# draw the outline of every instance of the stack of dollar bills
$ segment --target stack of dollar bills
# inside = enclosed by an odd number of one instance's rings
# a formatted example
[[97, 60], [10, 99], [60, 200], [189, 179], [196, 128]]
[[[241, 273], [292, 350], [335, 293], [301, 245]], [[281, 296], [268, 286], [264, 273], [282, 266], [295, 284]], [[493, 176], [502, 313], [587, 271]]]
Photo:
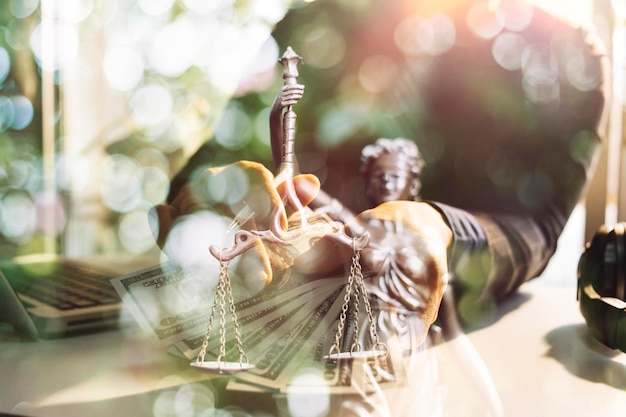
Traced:
[[[404, 384], [405, 376], [401, 351], [390, 334], [381, 334], [382, 341], [389, 347], [388, 355], [374, 356], [362, 355], [341, 359], [325, 359], [335, 341], [345, 296], [346, 276], [319, 279], [290, 279], [278, 288], [270, 286], [253, 296], [235, 297], [235, 311], [244, 350], [253, 369], [231, 376], [228, 385], [229, 389], [277, 393], [284, 393], [298, 389], [313, 390], [317, 389], [332, 393], [361, 393]], [[216, 276], [211, 277], [200, 269], [184, 268], [168, 262], [125, 276], [113, 279], [112, 284], [122, 298], [124, 305], [145, 332], [170, 353], [191, 362], [196, 360], [206, 336], [211, 310], [215, 297]], [[354, 309], [349, 309], [341, 340], [341, 351], [350, 351], [356, 326], [364, 336], [360, 349], [365, 350], [373, 348], [368, 336], [369, 325], [365, 308], [361, 304], [358, 322], [354, 318]], [[213, 323], [204, 360], [214, 362], [221, 352], [221, 314], [218, 306]], [[224, 326], [226, 337], [226, 360], [236, 362], [240, 360], [230, 310], [227, 303]], [[319, 378], [297, 378], [305, 372], [316, 374]]]

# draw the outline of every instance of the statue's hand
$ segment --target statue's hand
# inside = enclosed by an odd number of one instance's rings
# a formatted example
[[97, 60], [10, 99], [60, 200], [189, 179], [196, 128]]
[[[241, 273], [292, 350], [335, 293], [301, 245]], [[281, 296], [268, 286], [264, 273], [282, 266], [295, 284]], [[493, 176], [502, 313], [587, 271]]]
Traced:
[[288, 84], [284, 85], [279, 93], [278, 100], [277, 100], [282, 108], [292, 105], [296, 104], [302, 97], [304, 92], [304, 85], [300, 84]]

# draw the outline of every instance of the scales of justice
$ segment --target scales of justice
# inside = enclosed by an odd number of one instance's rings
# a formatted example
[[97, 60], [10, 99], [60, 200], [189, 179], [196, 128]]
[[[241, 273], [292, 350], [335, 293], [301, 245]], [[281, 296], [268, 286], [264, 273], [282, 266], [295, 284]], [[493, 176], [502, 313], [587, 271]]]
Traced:
[[[282, 115], [283, 122], [281, 163], [273, 185], [284, 184], [286, 192], [283, 199], [284, 203], [296, 208], [299, 215], [298, 227], [293, 229], [286, 228], [282, 223], [278, 206], [274, 209], [269, 228], [265, 230], [240, 230], [235, 233], [233, 247], [229, 249], [211, 246], [208, 251], [218, 260], [220, 267], [215, 296], [209, 317], [209, 321], [201, 349], [195, 361], [191, 362], [191, 366], [202, 371], [224, 375], [231, 375], [252, 369], [254, 365], [250, 363], [244, 349], [228, 272], [228, 263], [257, 244], [268, 243], [295, 247], [308, 244], [312, 238], [326, 236], [352, 247], [353, 255], [334, 341], [328, 353], [324, 358], [329, 361], [354, 358], [385, 357], [389, 353], [387, 345], [380, 341], [361, 270], [360, 253], [369, 243], [369, 236], [366, 232], [358, 236], [353, 237], [346, 234], [342, 223], [328, 219], [323, 228], [308, 221], [312, 211], [304, 207], [298, 198], [292, 178], [298, 173], [294, 154], [296, 115], [290, 104]], [[284, 86], [296, 85], [298, 74], [297, 65], [303, 60], [289, 46], [279, 61], [283, 68]], [[371, 343], [371, 350], [363, 350], [359, 340], [359, 299], [363, 301], [369, 321], [369, 335]], [[239, 356], [239, 361], [226, 361], [226, 322], [227, 308], [230, 315]], [[205, 360], [207, 347], [218, 315], [219, 319], [220, 355], [214, 360]], [[348, 351], [341, 351], [344, 329], [349, 316], [354, 330], [351, 346]]]

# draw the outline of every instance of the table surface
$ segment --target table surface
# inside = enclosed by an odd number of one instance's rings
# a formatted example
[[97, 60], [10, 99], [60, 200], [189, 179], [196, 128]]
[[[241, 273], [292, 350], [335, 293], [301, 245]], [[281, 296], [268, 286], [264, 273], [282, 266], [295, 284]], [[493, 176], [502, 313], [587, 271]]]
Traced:
[[[444, 404], [438, 413], [443, 416], [481, 416], [494, 415], [486, 396], [489, 390], [467, 377], [463, 370], [463, 361], [471, 360], [472, 348], [463, 359], [450, 354], [454, 343], [469, 343], [483, 363], [494, 389], [491, 398], [495, 408], [501, 403], [503, 416], [578, 416], [601, 415], [607, 417], [624, 415], [626, 407], [626, 355], [603, 347], [589, 336], [576, 302], [575, 289], [572, 285], [545, 285], [530, 283], [522, 287], [520, 293], [501, 306], [497, 320], [492, 324], [455, 341], [443, 343], [434, 348], [439, 358], [440, 385], [437, 390]], [[188, 394], [190, 399], [181, 403], [201, 407], [211, 403], [210, 392], [198, 388], [209, 383], [207, 374], [196, 372], [187, 362], [169, 354], [149, 340], [135, 327], [57, 340], [22, 341], [9, 326], [0, 325], [0, 412], [32, 416], [108, 416], [156, 416], [187, 415], [176, 411], [176, 399]]]

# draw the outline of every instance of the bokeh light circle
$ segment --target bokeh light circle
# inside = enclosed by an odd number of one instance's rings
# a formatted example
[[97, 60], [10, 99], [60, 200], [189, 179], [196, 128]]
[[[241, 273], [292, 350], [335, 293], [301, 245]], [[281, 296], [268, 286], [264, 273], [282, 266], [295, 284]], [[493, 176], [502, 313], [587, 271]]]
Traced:
[[558, 99], [560, 94], [560, 88], [558, 82], [558, 62], [550, 45], [538, 43], [527, 46], [522, 54], [523, 88], [526, 95], [531, 101], [539, 103], [547, 103]]
[[225, 247], [232, 245], [233, 237], [228, 232], [228, 225], [231, 221], [207, 210], [180, 217], [169, 233], [163, 249], [169, 258], [178, 264], [191, 267], [197, 266], [215, 273], [216, 278], [218, 272], [217, 263], [208, 253], [209, 245], [216, 245], [220, 247]]
[[11, 19], [8, 23], [4, 32], [6, 43], [12, 48], [17, 51], [26, 50], [29, 46], [31, 34], [28, 26], [23, 24], [23, 21], [20, 19]]
[[315, 417], [327, 415], [330, 405], [330, 393], [326, 382], [319, 369], [303, 369], [291, 380], [291, 385], [295, 387], [316, 387], [311, 393], [305, 389], [295, 389], [289, 392], [287, 398], [288, 409], [291, 417]]
[[523, 2], [515, 1], [504, 1], [499, 3], [495, 10], [495, 15], [498, 20], [503, 26], [505, 28], [511, 31], [519, 32], [525, 29], [529, 25], [532, 20], [534, 13], [533, 9], [530, 4], [524, 4]]
[[254, 132], [258, 140], [269, 148], [271, 147], [270, 141], [269, 118], [271, 108], [267, 107], [261, 110], [260, 110], [254, 120]]
[[14, 115], [12, 120], [10, 124], [10, 127], [16, 130], [22, 130], [29, 126], [33, 119], [34, 114], [34, 110], [33, 105], [29, 99], [21, 95], [17, 95], [10, 98], [14, 111]]
[[8, 239], [15, 242], [24, 242], [30, 239], [37, 227], [37, 212], [35, 203], [32, 198], [28, 193], [21, 191], [10, 191], [0, 196], [0, 211], [3, 213], [0, 216], [4, 220], [0, 227], [1, 234]]
[[134, 154], [134, 158], [137, 163], [143, 167], [153, 167], [158, 169], [168, 175], [170, 166], [168, 160], [164, 153], [158, 149], [153, 147], [146, 147], [141, 149]]
[[526, 40], [520, 35], [516, 33], [506, 32], [497, 36], [492, 46], [492, 54], [496, 62], [502, 67], [510, 71], [512, 71], [520, 69], [522, 65], [522, 55], [527, 45]]
[[[279, 48], [275, 39], [271, 35], [263, 44], [254, 58], [247, 67], [241, 79], [245, 80], [256, 75], [266, 73], [273, 70], [277, 65], [279, 53]], [[273, 81], [274, 77], [269, 77]], [[257, 91], [259, 88], [255, 88]]]
[[123, 215], [120, 221], [118, 229], [118, 235], [121, 242], [126, 249], [132, 253], [145, 253], [153, 247], [155, 243], [151, 228], [148, 222], [148, 216], [146, 210], [141, 209], [132, 211]]
[[138, 206], [141, 201], [142, 170], [134, 160], [123, 155], [116, 154], [106, 157], [102, 164], [101, 173], [101, 192], [103, 201], [106, 206], [115, 211], [123, 213], [131, 210]]
[[383, 55], [374, 55], [365, 59], [361, 65], [358, 72], [358, 78], [362, 87], [368, 91], [375, 93], [379, 93], [383, 92], [392, 86], [395, 82], [399, 71], [395, 62], [387, 56]]
[[426, 19], [415, 16], [409, 16], [403, 19], [398, 25], [394, 31], [394, 40], [396, 44], [404, 54], [411, 56], [416, 56], [422, 54], [426, 54], [435, 56], [447, 52], [453, 45], [456, 38], [456, 27], [450, 17], [442, 13], [436, 13]]
[[248, 113], [237, 103], [232, 101], [224, 111], [220, 119], [215, 128], [214, 134], [217, 141], [226, 148], [233, 149], [239, 149], [246, 145], [249, 141], [253, 132], [253, 124]]
[[469, 28], [478, 36], [485, 39], [490, 39], [496, 36], [502, 29], [504, 25], [498, 20], [494, 12], [491, 8], [488, 2], [484, 1], [485, 2], [479, 2], [473, 5], [468, 13], [466, 20]]
[[129, 46], [116, 46], [107, 50], [103, 59], [103, 67], [104, 75], [110, 86], [117, 90], [126, 91], [130, 91], [143, 79], [144, 63], [142, 56], [137, 50]]
[[399, 23], [394, 31], [394, 40], [396, 44], [403, 53], [410, 56], [419, 55], [422, 51], [419, 40], [419, 33], [418, 29], [420, 24], [420, 19], [415, 16], [407, 16]]
[[143, 202], [149, 205], [155, 205], [160, 203], [166, 199], [169, 188], [169, 179], [166, 173], [162, 170], [156, 167], [143, 167], [142, 170], [143, 171], [142, 176], [143, 180], [142, 189], [142, 196]]
[[8, 52], [4, 47], [0, 47], [0, 84], [4, 82], [8, 75], [11, 69], [11, 58]]
[[173, 109], [173, 98], [171, 93], [166, 87], [156, 84], [149, 84], [137, 90], [130, 100], [130, 103], [133, 119], [139, 127], [148, 127], [161, 124], [165, 120], [169, 120]]
[[346, 42], [342, 34], [339, 31], [329, 26], [317, 28], [311, 31], [304, 40], [303, 45], [303, 54], [306, 58], [307, 65], [318, 68], [329, 68], [335, 66], [344, 58], [346, 46]]
[[173, 23], [166, 25], [159, 29], [154, 36], [148, 52], [148, 61], [150, 65], [154, 70], [163, 75], [169, 77], [177, 77], [187, 70], [193, 63], [195, 57], [198, 53], [196, 38], [198, 34], [194, 30], [194, 26], [192, 20], [185, 15], [181, 15]]
[[[30, 47], [37, 61], [41, 68], [47, 71], [52, 71], [61, 70], [65, 64], [70, 65], [74, 63], [77, 57], [80, 43], [77, 31], [75, 28], [65, 25], [46, 21], [40, 23], [32, 32], [30, 39]], [[63, 45], [63, 54], [52, 53], [55, 49], [54, 45]]]
[[41, 178], [37, 164], [37, 161], [24, 156], [9, 161], [7, 170], [8, 184], [12, 187], [33, 191], [38, 187]]
[[15, 110], [13, 102], [9, 98], [4, 96], [0, 96], [0, 131], [4, 131], [12, 125], [15, 115]]
[[[57, 184], [61, 190], [72, 192], [75, 196], [79, 196], [84, 193], [89, 192], [89, 186], [91, 183], [93, 175], [93, 166], [90, 160], [85, 157], [78, 155], [63, 154], [58, 157], [55, 166]], [[72, 139], [66, 138], [68, 142]]]
[[35, 12], [39, 6], [40, 2], [39, 0], [10, 0], [9, 5], [9, 9], [12, 15], [19, 19], [23, 19], [29, 16]]
[[567, 80], [576, 88], [581, 91], [591, 91], [597, 88], [602, 81], [602, 73], [600, 68], [594, 60], [589, 60], [582, 51], [577, 51], [577, 53], [573, 53], [567, 58], [566, 67]]

